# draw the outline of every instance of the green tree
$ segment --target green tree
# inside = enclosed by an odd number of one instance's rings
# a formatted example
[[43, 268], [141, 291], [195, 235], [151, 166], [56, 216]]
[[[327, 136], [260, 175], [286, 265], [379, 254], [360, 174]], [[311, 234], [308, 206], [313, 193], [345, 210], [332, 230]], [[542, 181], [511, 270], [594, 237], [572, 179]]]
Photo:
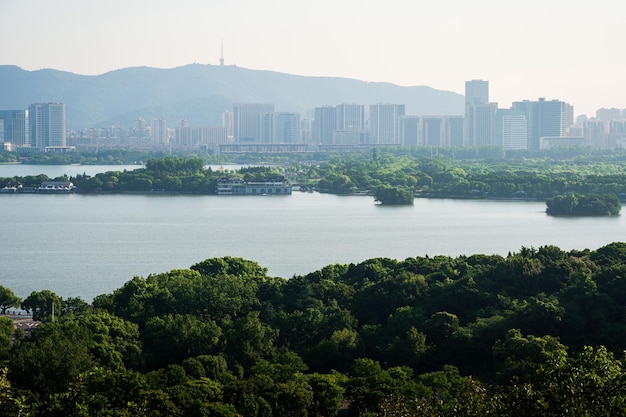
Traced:
[[0, 314], [6, 314], [7, 309], [14, 307], [20, 307], [21, 299], [14, 294], [10, 289], [0, 285]]
[[413, 192], [409, 189], [397, 186], [383, 185], [376, 189], [374, 196], [375, 201], [379, 202], [383, 205], [412, 205], [414, 201], [414, 197]]
[[342, 385], [345, 381], [346, 377], [338, 373], [324, 374], [313, 373], [306, 378], [312, 392], [312, 397], [309, 405], [307, 411], [309, 417], [329, 417], [336, 416], [343, 400], [344, 389]]
[[34, 291], [21, 303], [21, 308], [27, 312], [32, 314], [33, 320], [41, 321], [52, 317], [53, 312], [58, 315], [61, 314], [61, 309], [63, 301], [61, 297], [49, 290], [44, 290], [40, 291]]

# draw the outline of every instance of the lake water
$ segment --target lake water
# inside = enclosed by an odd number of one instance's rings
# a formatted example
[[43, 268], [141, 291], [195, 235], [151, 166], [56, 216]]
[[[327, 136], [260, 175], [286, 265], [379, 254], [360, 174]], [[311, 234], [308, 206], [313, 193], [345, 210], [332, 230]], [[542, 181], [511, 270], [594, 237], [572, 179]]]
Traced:
[[[152, 195], [0, 195], [2, 246], [0, 253], [0, 283], [23, 298], [35, 290], [49, 289], [64, 297], [77, 296], [89, 301], [96, 295], [111, 292], [133, 277], [188, 267], [209, 257], [236, 256], [253, 260], [268, 268], [270, 275], [288, 278], [296, 274], [306, 274], [331, 263], [354, 263], [375, 257], [403, 258], [428, 255], [506, 254], [526, 247], [553, 244], [565, 249], [594, 249], [612, 242], [626, 240], [626, 217], [598, 218], [556, 218], [545, 215], [545, 204], [541, 202], [428, 199], [416, 199], [414, 206], [388, 207], [375, 205], [372, 197], [332, 195], [296, 192], [291, 196], [176, 196]], [[16, 174], [4, 174], [5, 166], [0, 166], [0, 177]], [[46, 173], [47, 166], [35, 173]], [[100, 172], [119, 168], [107, 167]]]

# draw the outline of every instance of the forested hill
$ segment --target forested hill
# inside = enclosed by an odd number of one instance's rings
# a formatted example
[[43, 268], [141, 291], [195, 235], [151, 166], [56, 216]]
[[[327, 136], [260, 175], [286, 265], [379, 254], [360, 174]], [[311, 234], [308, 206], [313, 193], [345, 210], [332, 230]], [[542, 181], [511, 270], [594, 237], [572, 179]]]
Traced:
[[[208, 259], [185, 269], [132, 279], [112, 293], [96, 297], [91, 306], [78, 299], [64, 300], [47, 290], [33, 292], [20, 305], [43, 323], [28, 338], [11, 340], [12, 324], [0, 316], [0, 357], [6, 370], [0, 364], [0, 415], [238, 416], [335, 416], [342, 401], [349, 405], [350, 416], [536, 416], [623, 415], [626, 408], [626, 369], [621, 361], [626, 343], [626, 243], [614, 243], [598, 249], [565, 251], [553, 246], [522, 249], [505, 257], [492, 255], [416, 257], [400, 261], [382, 257], [351, 265], [330, 265], [309, 274], [286, 279], [267, 276], [267, 269], [252, 261], [231, 257]], [[0, 288], [0, 307], [20, 304], [8, 289]], [[58, 316], [53, 323], [50, 314], [53, 303]]]
[[87, 76], [49, 69], [28, 72], [16, 66], [0, 66], [0, 109], [26, 109], [29, 104], [37, 102], [62, 102], [66, 104], [68, 129], [117, 124], [130, 125], [139, 117], [149, 120], [156, 118], [166, 119], [169, 126], [175, 126], [182, 118], [187, 118], [191, 126], [220, 126], [222, 111], [231, 110], [235, 102], [274, 103], [277, 111], [304, 112], [317, 106], [350, 103], [364, 104], [389, 103], [405, 104], [407, 114], [431, 115], [460, 115], [464, 113], [462, 95], [425, 86], [404, 87], [387, 83], [376, 83], [344, 78], [299, 76], [276, 72], [247, 69], [235, 66], [218, 66], [193, 64], [170, 69], [161, 69], [144, 67], [126, 68], [95, 76]]

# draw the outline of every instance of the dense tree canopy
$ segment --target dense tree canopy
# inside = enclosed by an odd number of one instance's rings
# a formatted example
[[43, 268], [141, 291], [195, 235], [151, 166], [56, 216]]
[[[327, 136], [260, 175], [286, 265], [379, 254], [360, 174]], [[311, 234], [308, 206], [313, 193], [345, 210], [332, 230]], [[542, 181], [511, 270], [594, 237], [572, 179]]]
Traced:
[[[11, 326], [0, 327], [0, 340], [11, 341], [0, 354], [9, 373], [0, 372], [0, 397], [15, 416], [19, 409], [23, 415], [79, 415], [79, 409], [90, 415], [334, 416], [343, 403], [353, 416], [407, 416], [622, 415], [626, 405], [626, 372], [620, 359], [626, 344], [626, 243], [614, 243], [598, 249], [564, 251], [554, 246], [524, 248], [507, 256], [489, 255], [419, 257], [402, 260], [375, 258], [358, 264], [330, 265], [309, 274], [287, 279], [267, 276], [267, 269], [252, 261], [231, 257], [208, 259], [185, 269], [134, 278], [112, 293], [96, 297], [90, 305], [75, 299], [64, 300], [46, 290], [32, 292], [27, 304], [43, 323], [28, 338], [12, 341]], [[59, 303], [59, 315], [53, 323], [45, 313], [50, 302]]]

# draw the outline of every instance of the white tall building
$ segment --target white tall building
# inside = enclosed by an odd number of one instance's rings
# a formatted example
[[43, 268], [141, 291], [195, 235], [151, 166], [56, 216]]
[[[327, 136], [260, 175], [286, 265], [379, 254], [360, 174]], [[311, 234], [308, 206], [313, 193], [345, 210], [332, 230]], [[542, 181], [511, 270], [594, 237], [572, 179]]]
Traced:
[[164, 145], [169, 143], [169, 140], [166, 119], [154, 119], [152, 125], [152, 143], [156, 145]]
[[336, 130], [363, 130], [365, 126], [365, 116], [364, 105], [356, 104], [344, 104], [336, 105]]
[[521, 111], [510, 109], [497, 109], [496, 116], [496, 144], [508, 150], [519, 150], [528, 149], [528, 144], [527, 123], [525, 113]]
[[370, 136], [370, 144], [401, 144], [400, 129], [400, 118], [405, 115], [405, 106], [400, 104], [376, 104], [370, 106], [369, 122]]
[[36, 103], [30, 105], [28, 110], [30, 138], [30, 145], [37, 148], [56, 147], [66, 147], [66, 121], [65, 104], [61, 103]]

